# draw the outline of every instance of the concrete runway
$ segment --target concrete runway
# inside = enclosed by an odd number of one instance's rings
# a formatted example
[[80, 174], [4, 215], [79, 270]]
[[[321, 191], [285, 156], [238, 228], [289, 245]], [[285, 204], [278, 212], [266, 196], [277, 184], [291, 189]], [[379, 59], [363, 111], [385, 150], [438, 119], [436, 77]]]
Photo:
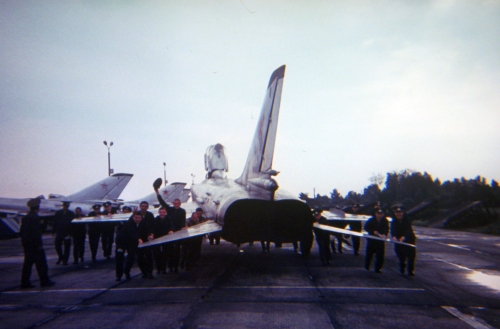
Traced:
[[31, 277], [36, 289], [19, 290], [23, 254], [19, 239], [0, 241], [0, 328], [284, 328], [500, 328], [500, 237], [416, 227], [418, 249], [415, 277], [400, 277], [392, 244], [386, 246], [386, 261], [381, 275], [364, 269], [364, 240], [361, 249], [362, 255], [354, 256], [349, 246], [345, 246], [343, 254], [335, 254], [332, 266], [321, 266], [316, 244], [310, 258], [306, 260], [294, 253], [291, 243], [279, 248], [271, 247], [271, 253], [262, 253], [259, 242], [252, 246], [244, 245], [240, 248], [225, 242], [218, 246], [204, 242], [200, 263], [189, 271], [181, 270], [179, 274], [157, 275], [154, 280], [143, 279], [135, 265], [132, 271], [132, 280], [115, 282], [114, 261], [99, 259], [96, 264], [91, 264], [87, 243], [86, 262], [82, 265], [54, 265], [57, 259], [51, 235], [43, 236], [51, 277], [57, 285], [47, 288], [40, 288], [35, 268]]

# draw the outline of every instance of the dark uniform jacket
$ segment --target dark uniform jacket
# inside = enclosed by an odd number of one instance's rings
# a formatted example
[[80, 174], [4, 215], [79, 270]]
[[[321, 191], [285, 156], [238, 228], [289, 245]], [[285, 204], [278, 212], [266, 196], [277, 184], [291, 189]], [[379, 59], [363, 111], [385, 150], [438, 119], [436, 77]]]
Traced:
[[[314, 227], [313, 226], [313, 230], [317, 240], [319, 241], [326, 240], [330, 241], [330, 233], [321, 229]], [[326, 217], [321, 216], [318, 221], [319, 224], [324, 225], [330, 225], [329, 221], [325, 218]]]
[[[85, 235], [86, 233], [86, 225], [81, 223], [77, 223], [79, 224], [72, 224], [71, 231], [73, 236], [78, 235]], [[81, 216], [79, 217], [77, 217], [76, 213], [75, 215], [75, 219], [84, 217], [83, 213], [79, 215]]]
[[411, 223], [405, 213], [401, 221], [393, 217], [390, 228], [391, 235], [399, 240], [399, 238], [404, 237], [403, 242], [409, 243], [414, 245], [416, 241], [416, 237], [413, 231]]
[[143, 220], [138, 224], [135, 223], [133, 219], [129, 219], [123, 226], [119, 232], [116, 238], [116, 244], [122, 247], [125, 246], [131, 248], [137, 248], [140, 239], [144, 242], [148, 242], [148, 237], [151, 233], [152, 230], [148, 223]]
[[[146, 211], [145, 214], [142, 215], [142, 219], [141, 222], [143, 225], [147, 225], [147, 226], [151, 232], [152, 233], [153, 233], [154, 227], [154, 222], [155, 222], [153, 213]], [[130, 217], [131, 221], [133, 217], [133, 213]]]
[[62, 209], [58, 211], [57, 211], [54, 216], [55, 220], [53, 231], [56, 235], [58, 237], [64, 238], [65, 237], [71, 235], [72, 231], [72, 226], [71, 222], [75, 217], [75, 213], [69, 210], [65, 211]]
[[[361, 221], [349, 221], [349, 226], [352, 231], [361, 232], [362, 230], [362, 225]], [[358, 215], [361, 213], [352, 211], [352, 209], [348, 209], [350, 210], [345, 211], [345, 213], [350, 214]]]
[[169, 231], [173, 230], [173, 228], [171, 228], [172, 224], [172, 218], [168, 215], [163, 218], [159, 216], [155, 217], [154, 222], [154, 231], [153, 229], [154, 237], [155, 239], [159, 237], [167, 235]]
[[30, 212], [26, 216], [22, 218], [20, 230], [21, 241], [23, 248], [40, 248], [43, 246], [41, 229], [40, 218], [36, 212]]
[[157, 198], [159, 202], [163, 207], [167, 209], [168, 217], [169, 215], [172, 219], [172, 231], [177, 231], [181, 229], [186, 226], [186, 212], [183, 208], [179, 208], [177, 209], [174, 207], [169, 206], [163, 199], [161, 195], [157, 195]]
[[376, 231], [381, 235], [387, 235], [389, 231], [389, 223], [387, 219], [384, 217], [379, 223], [375, 217], [371, 217], [365, 224], [364, 228], [366, 232], [367, 232], [371, 235], [375, 235], [374, 231]]
[[[94, 234], [100, 234], [101, 230], [101, 223], [98, 222], [88, 223], [88, 231], [89, 235]], [[94, 211], [90, 211], [87, 216], [90, 217], [100, 216], [103, 214], [99, 213], [98, 214]]]

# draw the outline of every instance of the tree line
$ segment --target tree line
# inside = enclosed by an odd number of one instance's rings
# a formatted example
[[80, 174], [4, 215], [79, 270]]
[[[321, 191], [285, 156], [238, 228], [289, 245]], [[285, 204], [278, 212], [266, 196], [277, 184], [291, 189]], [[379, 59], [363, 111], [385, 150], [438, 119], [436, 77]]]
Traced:
[[[350, 190], [344, 198], [335, 187], [329, 195], [319, 195], [314, 196], [315, 203], [326, 209], [335, 207], [342, 208], [354, 203], [365, 204], [380, 202], [384, 205], [390, 205], [396, 203], [402, 203], [409, 209], [423, 202], [437, 202], [440, 209], [449, 209], [459, 207], [475, 201], [481, 201], [484, 206], [489, 208], [500, 207], [500, 188], [498, 182], [494, 180], [488, 183], [484, 177], [478, 176], [474, 179], [458, 178], [442, 182], [438, 179], [433, 179], [431, 175], [426, 172], [423, 173], [408, 169], [397, 172], [386, 173], [384, 185], [384, 177], [380, 174], [370, 177], [371, 184], [365, 188], [362, 194]], [[301, 192], [299, 198], [306, 201], [311, 200], [308, 194]]]

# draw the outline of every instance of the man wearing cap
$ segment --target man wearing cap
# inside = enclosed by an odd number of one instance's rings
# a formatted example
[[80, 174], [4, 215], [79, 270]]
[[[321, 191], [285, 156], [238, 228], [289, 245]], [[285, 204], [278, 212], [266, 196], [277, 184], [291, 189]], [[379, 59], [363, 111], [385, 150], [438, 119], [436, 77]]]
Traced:
[[[86, 224], [78, 223], [73, 223], [72, 226], [73, 250], [73, 254], [74, 260], [73, 264], [78, 264], [79, 259], [82, 264], [84, 260], [85, 246]], [[75, 207], [75, 220], [77, 221], [83, 217], [83, 215], [81, 207]]]
[[23, 289], [35, 287], [30, 282], [32, 267], [34, 263], [40, 280], [41, 287], [52, 286], [56, 283], [49, 279], [47, 262], [45, 252], [43, 248], [41, 228], [40, 225], [40, 219], [38, 215], [40, 200], [36, 198], [28, 201], [27, 205], [30, 211], [26, 216], [22, 218], [20, 230], [21, 241], [25, 256], [22, 270], [21, 285], [22, 290]]
[[131, 207], [127, 206], [124, 206], [122, 209], [122, 213], [131, 213], [132, 211]]
[[[99, 242], [102, 230], [101, 222], [96, 222], [88, 224], [88, 228], [89, 246], [91, 251], [92, 261], [94, 264], [96, 261], [96, 257], [98, 249]], [[96, 217], [101, 215], [100, 208], [100, 204], [96, 204], [92, 207], [93, 211], [88, 214], [89, 217]]]
[[[114, 222], [102, 222], [101, 225], [101, 241], [103, 253], [103, 257], [110, 261], [110, 257], [111, 258], [113, 242], [114, 242], [115, 226], [116, 226]], [[104, 209], [102, 213], [103, 216], [110, 215], [116, 213], [116, 211], [112, 209], [112, 206], [110, 202], [105, 202], [103, 205]]]
[[[317, 228], [313, 228], [316, 239], [318, 246], [321, 261], [324, 266], [327, 266], [331, 264], [332, 255], [330, 248], [330, 234], [327, 232]], [[322, 211], [320, 209], [316, 209], [313, 213], [314, 219], [316, 223], [328, 225], [328, 221], [325, 217], [321, 216]]]
[[[358, 256], [359, 255], [360, 243], [360, 237], [352, 235], [351, 238], [354, 255]], [[361, 232], [362, 230], [362, 225], [361, 221], [353, 221], [349, 223], [350, 230], [357, 232]], [[355, 203], [351, 205], [351, 209], [346, 213], [357, 214], [358, 214], [360, 208], [360, 204]]]
[[[416, 242], [416, 237], [413, 231], [412, 225], [410, 220], [407, 216], [404, 206], [400, 204], [392, 205], [393, 214], [390, 229], [392, 240], [413, 244]], [[401, 275], [405, 275], [405, 268], [407, 264], [407, 273], [410, 277], [414, 275], [414, 266], [416, 255], [416, 248], [409, 246], [399, 244], [395, 244], [395, 252], [399, 260], [399, 270]]]
[[[58, 265], [62, 262], [63, 265], [68, 265], [68, 260], [70, 255], [71, 241], [71, 234], [72, 226], [71, 222], [75, 217], [74, 212], [70, 211], [69, 208], [70, 202], [64, 200], [62, 204], [62, 209], [57, 211], [54, 216], [55, 223], [54, 221], [53, 233], [55, 234], [55, 238], [54, 242], [56, 251], [58, 255], [58, 261], [55, 263]], [[62, 246], [64, 243], [64, 252]]]
[[[383, 241], [367, 238], [366, 252], [365, 265], [366, 270], [369, 270], [372, 258], [375, 253], [375, 273], [381, 273], [381, 269], [384, 263], [385, 247], [385, 242]], [[365, 224], [364, 229], [372, 236], [376, 236], [381, 238], [386, 239], [387, 235], [389, 231], [389, 223], [387, 219], [383, 210], [379, 208], [380, 209], [375, 210], [375, 215], [370, 218]]]

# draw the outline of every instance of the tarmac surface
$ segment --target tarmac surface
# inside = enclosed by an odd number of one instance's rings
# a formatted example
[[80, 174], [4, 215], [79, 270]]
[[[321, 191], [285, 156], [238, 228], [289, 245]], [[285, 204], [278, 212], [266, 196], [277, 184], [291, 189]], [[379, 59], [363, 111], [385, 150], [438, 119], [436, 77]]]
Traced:
[[98, 259], [97, 263], [91, 263], [87, 243], [85, 263], [76, 265], [54, 265], [57, 259], [51, 234], [44, 235], [44, 244], [48, 259], [50, 277], [57, 285], [40, 289], [37, 273], [33, 268], [32, 283], [37, 287], [30, 289], [19, 289], [23, 254], [19, 239], [0, 240], [0, 328], [291, 328], [500, 328], [500, 237], [445, 230], [414, 227], [418, 237], [416, 277], [400, 276], [392, 244], [386, 246], [386, 261], [381, 275], [364, 269], [364, 240], [361, 249], [362, 256], [354, 256], [350, 247], [345, 246], [343, 254], [334, 254], [332, 266], [321, 266], [316, 244], [307, 260], [295, 253], [291, 244], [284, 244], [282, 248], [271, 247], [271, 253], [262, 253], [259, 241], [252, 246], [246, 244], [239, 247], [221, 240], [221, 245], [210, 245], [204, 241], [201, 260], [189, 271], [182, 270], [177, 274], [155, 275], [155, 279], [143, 279], [136, 265], [132, 269], [132, 280], [115, 282], [114, 260]]

